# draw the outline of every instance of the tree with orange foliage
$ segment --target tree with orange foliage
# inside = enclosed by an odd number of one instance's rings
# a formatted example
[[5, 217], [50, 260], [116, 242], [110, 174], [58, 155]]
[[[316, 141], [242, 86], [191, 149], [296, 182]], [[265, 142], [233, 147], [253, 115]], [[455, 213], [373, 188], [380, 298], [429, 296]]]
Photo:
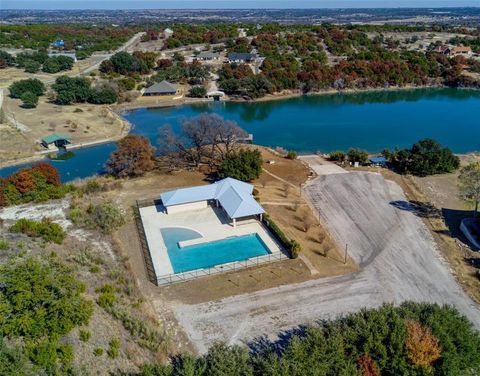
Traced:
[[38, 172], [43, 175], [46, 179], [46, 183], [50, 184], [57, 186], [60, 186], [61, 184], [60, 180], [60, 176], [57, 169], [51, 165], [47, 163], [43, 162], [40, 162], [32, 166], [32, 171], [34, 171]]
[[36, 181], [34, 175], [27, 169], [21, 169], [16, 172], [10, 176], [9, 180], [15, 187], [22, 194], [33, 191], [36, 187]]
[[112, 153], [106, 164], [106, 168], [107, 172], [115, 176], [121, 177], [130, 176], [137, 176], [142, 175], [146, 172], [151, 170], [155, 167], [154, 160], [154, 149], [151, 145], [150, 141], [146, 137], [138, 135], [129, 135], [119, 141], [117, 150]]
[[381, 376], [380, 372], [376, 363], [367, 353], [363, 353], [360, 357], [357, 362], [359, 368], [361, 372], [362, 376]]
[[408, 358], [411, 363], [415, 365], [430, 368], [434, 362], [440, 358], [442, 351], [442, 349], [437, 338], [432, 333], [430, 329], [415, 321], [407, 320], [405, 323], [407, 335], [406, 337], [405, 344], [408, 354]]

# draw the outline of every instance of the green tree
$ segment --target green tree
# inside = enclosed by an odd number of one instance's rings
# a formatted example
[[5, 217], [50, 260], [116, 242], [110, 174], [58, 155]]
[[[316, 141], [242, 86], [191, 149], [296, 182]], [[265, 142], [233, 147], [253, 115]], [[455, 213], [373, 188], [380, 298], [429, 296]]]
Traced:
[[20, 98], [21, 99], [23, 103], [23, 107], [28, 108], [36, 108], [36, 107], [38, 103], [38, 97], [33, 93], [29, 91], [27, 91], [22, 94]]
[[402, 149], [387, 153], [392, 164], [397, 170], [403, 173], [411, 173], [418, 176], [424, 176], [445, 173], [449, 173], [459, 168], [460, 164], [459, 158], [453, 154], [451, 150], [440, 145], [437, 141], [430, 139], [425, 139], [416, 143], [409, 149]]
[[36, 95], [36, 96], [40, 96], [44, 94], [46, 90], [45, 86], [40, 80], [36, 79], [24, 79], [26, 80], [17, 81], [10, 85], [9, 89], [11, 98], [20, 98], [22, 94], [26, 92], [30, 92]]
[[34, 60], [29, 60], [25, 63], [24, 68], [25, 66], [25, 72], [30, 73], [36, 73], [40, 70], [41, 66], [42, 65], [38, 62]]
[[462, 200], [473, 203], [474, 207], [474, 216], [476, 217], [478, 213], [480, 198], [480, 161], [475, 161], [466, 166], [461, 168], [459, 177], [458, 178], [459, 195]]
[[206, 96], [207, 92], [206, 88], [202, 86], [193, 86], [189, 91], [188, 95], [189, 97], [198, 98], [203, 98]]
[[219, 169], [219, 176], [222, 178], [231, 177], [245, 182], [251, 181], [259, 177], [261, 173], [263, 160], [261, 154], [258, 150], [243, 149], [235, 153], [231, 153], [225, 157]]
[[347, 156], [349, 161], [353, 163], [357, 161], [360, 165], [365, 164], [368, 160], [368, 153], [365, 151], [359, 149], [353, 148], [348, 151]]
[[112, 104], [118, 101], [118, 96], [116, 92], [112, 89], [108, 88], [103, 88], [105, 89], [95, 89], [91, 90], [88, 100], [89, 103], [98, 104]]

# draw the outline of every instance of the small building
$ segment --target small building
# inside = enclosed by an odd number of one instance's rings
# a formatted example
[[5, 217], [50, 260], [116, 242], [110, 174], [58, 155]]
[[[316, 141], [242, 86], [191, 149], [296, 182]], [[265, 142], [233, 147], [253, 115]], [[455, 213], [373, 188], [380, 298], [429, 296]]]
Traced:
[[209, 185], [186, 188], [179, 189], [162, 193], [161, 198], [162, 203], [168, 214], [204, 209], [209, 203], [222, 208], [235, 227], [237, 219], [247, 218], [257, 216], [261, 218], [265, 211], [255, 199], [252, 194], [254, 186], [250, 184], [231, 178], [226, 178]]
[[56, 134], [51, 134], [42, 138], [41, 141], [41, 145], [44, 147], [48, 149], [52, 149], [54, 147], [61, 148], [65, 148], [66, 146], [67, 145], [71, 143], [71, 136], [63, 134], [59, 134], [55, 133]]
[[198, 60], [207, 61], [218, 60], [219, 56], [219, 53], [215, 53], [210, 51], [202, 51], [194, 58]]
[[377, 156], [379, 157], [373, 157], [369, 158], [369, 161], [372, 166], [377, 167], [385, 167], [387, 162], [387, 160], [386, 158], [382, 156]]
[[249, 53], [238, 53], [232, 52], [234, 53], [229, 53], [227, 57], [229, 62], [232, 63], [248, 63], [253, 62], [257, 60], [258, 56], [257, 54]]
[[452, 50], [451, 54], [454, 56], [466, 56], [468, 57], [472, 55], [472, 51], [471, 47], [467, 46], [459, 45], [461, 46], [455, 46]]
[[166, 39], [172, 36], [174, 32], [172, 29], [168, 28], [166, 28], [165, 30], [164, 28], [163, 35], [165, 39]]
[[54, 41], [53, 44], [54, 47], [60, 48], [65, 46], [65, 41], [64, 43], [63, 39], [58, 39]]
[[149, 87], [143, 92], [143, 96], [163, 96], [176, 95], [178, 91], [178, 89], [177, 85], [171, 83], [165, 80], [153, 85]]
[[438, 46], [433, 49], [433, 53], [434, 52], [447, 56], [449, 56], [451, 53], [451, 49], [449, 46], [445, 45], [440, 45], [442, 46]]
[[63, 56], [71, 58], [74, 62], [78, 62], [77, 61], [76, 53], [72, 53], [55, 52], [51, 53], [48, 53], [49, 58], [50, 57], [54, 57]]

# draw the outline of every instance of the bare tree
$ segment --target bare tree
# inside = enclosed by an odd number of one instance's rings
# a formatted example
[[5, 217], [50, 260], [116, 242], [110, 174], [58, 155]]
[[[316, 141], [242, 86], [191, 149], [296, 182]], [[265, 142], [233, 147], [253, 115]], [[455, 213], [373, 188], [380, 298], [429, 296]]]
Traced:
[[206, 162], [212, 165], [221, 161], [237, 149], [239, 139], [245, 137], [245, 133], [234, 121], [227, 121], [218, 115], [205, 113], [189, 119], [181, 119], [181, 135], [176, 135], [170, 126], [164, 126], [159, 129], [159, 150], [162, 155], [168, 155], [173, 153], [177, 153], [188, 163], [196, 167], [202, 162]]

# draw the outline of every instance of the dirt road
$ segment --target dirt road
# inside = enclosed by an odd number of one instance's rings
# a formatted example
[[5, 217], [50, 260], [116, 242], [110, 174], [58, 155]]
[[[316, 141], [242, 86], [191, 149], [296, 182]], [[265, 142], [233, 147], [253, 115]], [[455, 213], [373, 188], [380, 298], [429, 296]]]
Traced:
[[368, 307], [374, 307], [386, 302], [398, 303], [407, 300], [443, 303], [454, 305], [473, 322], [476, 327], [480, 329], [480, 310], [460, 288], [450, 273], [447, 265], [440, 260], [432, 237], [419, 217], [404, 205], [405, 197], [401, 189], [396, 183], [384, 180], [380, 174], [360, 172], [324, 175], [313, 180], [304, 190], [317, 209], [322, 220], [340, 246], [348, 245], [349, 254], [360, 264], [361, 271], [350, 275], [315, 280], [228, 298], [218, 301], [195, 305], [177, 305], [176, 315], [192, 341], [200, 352], [204, 352], [214, 341], [221, 340], [231, 343], [241, 343], [265, 335], [273, 338], [281, 331], [291, 329], [300, 324], [311, 323], [318, 319], [327, 318]]

